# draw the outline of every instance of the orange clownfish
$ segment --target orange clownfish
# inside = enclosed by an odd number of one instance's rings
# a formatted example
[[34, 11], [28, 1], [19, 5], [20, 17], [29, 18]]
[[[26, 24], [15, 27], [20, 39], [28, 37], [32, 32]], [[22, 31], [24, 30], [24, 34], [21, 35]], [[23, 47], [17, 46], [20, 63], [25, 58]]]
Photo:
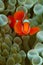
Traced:
[[[39, 27], [32, 27], [32, 28], [30, 27], [30, 23], [29, 24], [28, 17], [26, 15], [25, 18], [24, 18], [24, 15], [25, 15], [24, 11], [21, 11], [22, 10], [15, 12], [14, 16], [12, 16], [10, 15], [10, 16], [8, 16], [9, 21], [10, 20], [9, 26], [10, 25], [11, 28], [13, 28], [15, 32], [17, 33], [18, 35], [26, 35], [29, 34], [29, 35], [33, 35], [36, 34], [40, 29]], [[23, 20], [27, 18], [27, 20]], [[24, 18], [24, 19], [23, 18]]]
[[[13, 16], [11, 15], [8, 16], [9, 21], [9, 25], [12, 29], [13, 28], [16, 21], [17, 20], [21, 20], [22, 21], [25, 14], [24, 11], [20, 10], [20, 11], [15, 12]], [[29, 17], [26, 16], [25, 18], [27, 19]]]
[[15, 32], [19, 35], [28, 35], [26, 34], [32, 35], [36, 34], [40, 29], [39, 27], [32, 27], [31, 29], [30, 24], [29, 22], [25, 22], [23, 23], [20, 21], [16, 22], [16, 23], [14, 27]]

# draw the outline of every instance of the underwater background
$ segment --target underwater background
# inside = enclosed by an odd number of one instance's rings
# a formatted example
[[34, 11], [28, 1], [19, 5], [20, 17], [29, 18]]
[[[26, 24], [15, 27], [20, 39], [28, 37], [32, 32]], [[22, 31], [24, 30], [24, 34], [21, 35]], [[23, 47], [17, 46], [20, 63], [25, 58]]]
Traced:
[[0, 65], [43, 65], [43, 0], [0, 0]]

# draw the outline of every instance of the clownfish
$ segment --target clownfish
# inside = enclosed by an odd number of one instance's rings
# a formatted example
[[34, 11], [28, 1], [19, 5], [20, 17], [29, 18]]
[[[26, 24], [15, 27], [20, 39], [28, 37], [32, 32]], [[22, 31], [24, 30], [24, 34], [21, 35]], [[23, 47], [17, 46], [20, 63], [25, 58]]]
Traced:
[[[21, 10], [16, 12], [15, 12], [13, 16], [9, 15], [11, 16], [8, 16], [8, 17], [10, 21], [10, 24], [9, 22], [10, 27], [14, 29], [15, 32], [19, 35], [29, 35], [27, 34], [32, 35], [33, 35], [37, 33], [40, 29], [39, 27], [32, 27], [31, 29], [29, 21], [27, 16], [26, 16], [24, 17], [25, 13], [23, 13], [25, 12]], [[24, 18], [24, 19], [23, 21], [23, 16]]]
[[40, 29], [39, 27], [32, 27], [31, 29], [30, 24], [31, 23], [27, 22], [21, 23], [23, 22], [19, 21], [17, 22], [16, 23], [14, 27], [15, 32], [19, 35], [29, 35], [27, 34], [32, 35], [33, 35], [37, 33]]

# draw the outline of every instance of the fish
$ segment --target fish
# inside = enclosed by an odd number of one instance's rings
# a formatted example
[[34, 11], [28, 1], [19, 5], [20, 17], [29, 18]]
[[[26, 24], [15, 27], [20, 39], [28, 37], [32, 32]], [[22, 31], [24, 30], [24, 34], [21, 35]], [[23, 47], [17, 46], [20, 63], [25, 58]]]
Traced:
[[[28, 35], [29, 34], [31, 36], [37, 33], [37, 32], [40, 31], [40, 28], [37, 26], [31, 28], [30, 23], [28, 19], [27, 15], [24, 17], [25, 14], [24, 11], [21, 10], [14, 13], [13, 17], [12, 15], [9, 15], [8, 18], [9, 19], [9, 25], [10, 27], [13, 28], [16, 33], [21, 36], [21, 35]], [[25, 20], [25, 22], [23, 22]], [[25, 19], [26, 19], [26, 20]]]
[[38, 26], [34, 27], [31, 28], [29, 23], [26, 22], [22, 24], [22, 22], [18, 21], [14, 27], [15, 32], [19, 35], [28, 35], [29, 34], [31, 36], [35, 34], [40, 31], [40, 28]]
[[[21, 20], [22, 21], [24, 17], [25, 14], [24, 11], [21, 10], [16, 12], [15, 11], [14, 15], [9, 15], [8, 18], [9, 22], [9, 26], [12, 28], [14, 27], [15, 23], [17, 20]], [[28, 17], [26, 14], [25, 18], [27, 19]]]
[[[28, 19], [28, 16], [27, 15], [25, 15], [24, 11], [20, 10], [14, 13], [14, 17], [16, 21], [18, 21], [19, 20], [19, 22], [16, 22], [16, 26], [14, 26], [14, 29], [15, 29], [16, 33], [18, 33], [19, 35], [24, 35], [24, 34], [26, 35], [29, 32], [29, 29], [30, 29], [29, 24], [26, 23], [24, 24], [23, 24], [23, 21], [24, 19]], [[22, 33], [18, 33], [18, 31]], [[20, 23], [20, 21], [22, 22]], [[19, 27], [21, 27], [19, 28]], [[26, 28], [27, 27], [27, 29]], [[18, 29], [18, 31], [17, 30]], [[19, 30], [19, 29], [21, 29]], [[24, 27], [25, 27], [25, 28]], [[29, 28], [29, 29], [28, 28]]]

